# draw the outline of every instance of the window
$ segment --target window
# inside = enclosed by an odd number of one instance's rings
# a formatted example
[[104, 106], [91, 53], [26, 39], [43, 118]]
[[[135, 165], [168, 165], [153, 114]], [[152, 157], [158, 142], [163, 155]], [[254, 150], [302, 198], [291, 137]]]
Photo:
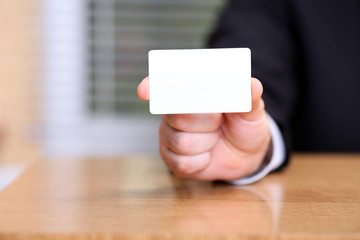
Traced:
[[147, 52], [152, 49], [201, 48], [222, 4], [223, 0], [179, 0], [175, 1], [162, 0], [44, 0], [44, 56], [45, 104], [44, 108], [45, 124], [45, 141], [47, 153], [51, 155], [110, 155], [139, 152], [157, 152], [157, 131], [160, 117], [149, 115], [148, 104], [140, 101], [136, 95], [136, 87], [141, 79], [147, 75]]

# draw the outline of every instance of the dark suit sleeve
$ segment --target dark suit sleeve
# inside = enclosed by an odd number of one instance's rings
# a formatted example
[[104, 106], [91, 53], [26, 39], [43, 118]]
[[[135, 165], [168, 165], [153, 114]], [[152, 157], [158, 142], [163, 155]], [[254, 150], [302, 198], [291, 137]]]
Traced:
[[277, 123], [283, 135], [287, 149], [286, 160], [282, 168], [288, 163], [288, 157], [291, 150], [291, 145], [289, 131], [291, 115], [296, 103], [298, 85], [296, 79], [296, 61], [297, 57], [294, 25], [291, 14], [290, 7], [287, 0], [233, 0], [228, 3], [220, 17], [218, 22], [214, 30], [209, 39], [208, 46], [214, 48], [247, 47], [251, 49], [252, 57], [252, 76], [256, 77], [263, 83], [264, 89], [263, 98], [266, 106], [266, 110], [273, 118]]

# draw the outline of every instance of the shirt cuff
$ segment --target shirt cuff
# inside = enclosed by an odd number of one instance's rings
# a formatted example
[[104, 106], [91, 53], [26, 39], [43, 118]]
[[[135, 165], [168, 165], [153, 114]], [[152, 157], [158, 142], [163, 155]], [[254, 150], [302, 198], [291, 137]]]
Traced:
[[270, 132], [272, 138], [273, 148], [273, 154], [267, 166], [261, 168], [261, 170], [249, 176], [244, 177], [240, 179], [228, 181], [229, 183], [239, 185], [245, 185], [253, 183], [265, 177], [267, 174], [281, 166], [282, 164], [285, 160], [285, 145], [283, 137], [279, 128], [275, 121], [272, 118], [268, 113], [267, 115], [269, 124]]

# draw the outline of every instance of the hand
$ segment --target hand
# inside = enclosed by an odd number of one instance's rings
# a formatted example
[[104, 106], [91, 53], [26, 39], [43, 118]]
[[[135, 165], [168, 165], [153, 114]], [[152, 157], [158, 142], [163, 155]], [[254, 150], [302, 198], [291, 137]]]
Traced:
[[[269, 147], [271, 140], [269, 126], [262, 98], [263, 87], [259, 80], [252, 78], [252, 111], [247, 113], [223, 113], [195, 114], [177, 114], [163, 115], [161, 125], [159, 130], [160, 138], [160, 153], [166, 165], [179, 177], [190, 178], [200, 180], [232, 180], [241, 178], [256, 172], [259, 168]], [[143, 100], [149, 100], [149, 80], [147, 76], [139, 85], [137, 89], [139, 98]]]

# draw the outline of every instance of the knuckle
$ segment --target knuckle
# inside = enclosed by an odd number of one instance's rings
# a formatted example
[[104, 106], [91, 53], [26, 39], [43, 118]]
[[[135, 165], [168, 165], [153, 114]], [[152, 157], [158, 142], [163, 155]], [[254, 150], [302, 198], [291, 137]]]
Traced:
[[172, 169], [176, 175], [182, 177], [191, 173], [191, 166], [190, 159], [186, 158], [180, 158], [175, 161], [173, 166], [174, 168]]
[[178, 153], [187, 152], [188, 149], [191, 148], [191, 138], [190, 138], [185, 134], [181, 132], [179, 132], [173, 134], [172, 140], [170, 144], [173, 149], [174, 150], [180, 152]]
[[174, 128], [179, 130], [183, 130], [185, 125], [186, 125], [187, 121], [186, 116], [182, 115], [175, 114], [171, 115], [167, 115], [167, 119], [170, 126]]
[[170, 153], [164, 145], [163, 145], [161, 146], [160, 147], [160, 155], [163, 160], [163, 161], [167, 166], [176, 176], [181, 177], [187, 177], [190, 173], [191, 175], [191, 168], [192, 164], [191, 163], [191, 159], [187, 157], [176, 155], [178, 154]]
[[223, 120], [223, 115], [221, 114], [217, 114], [213, 113], [212, 115], [212, 119], [214, 119], [213, 123], [213, 127], [212, 130], [214, 131], [218, 129], [222, 124]]

